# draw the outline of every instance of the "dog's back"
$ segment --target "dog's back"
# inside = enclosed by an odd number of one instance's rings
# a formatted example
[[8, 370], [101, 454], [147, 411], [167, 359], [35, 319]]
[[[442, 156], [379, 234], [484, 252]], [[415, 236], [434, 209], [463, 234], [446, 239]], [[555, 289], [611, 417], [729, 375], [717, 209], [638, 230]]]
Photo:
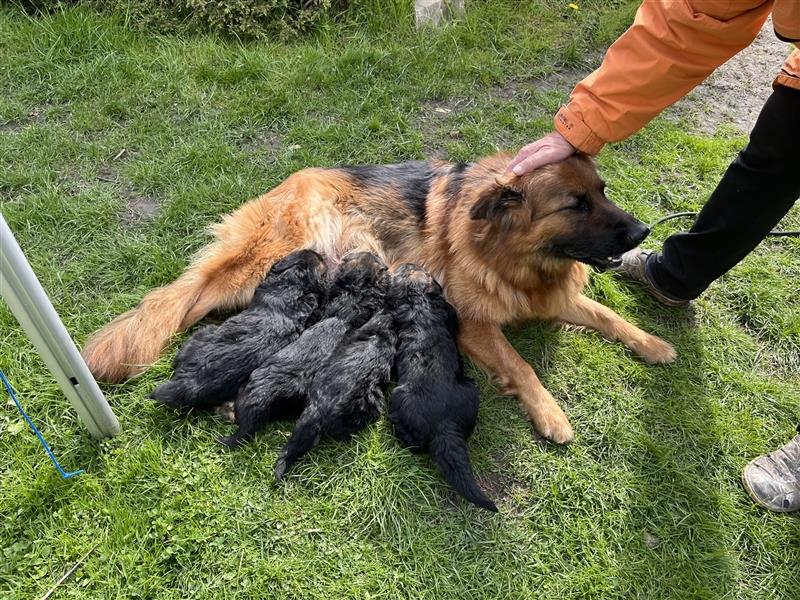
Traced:
[[307, 406], [300, 417], [289, 441], [282, 451], [275, 467], [276, 480], [280, 480], [288, 469], [299, 459], [317, 445], [322, 435], [327, 435], [336, 439], [343, 439], [356, 433], [379, 418], [384, 402], [383, 391], [389, 380], [395, 352], [396, 337], [392, 325], [392, 317], [382, 309], [360, 328], [351, 332], [315, 374], [309, 386]]
[[395, 353], [396, 336], [393, 329], [392, 317], [386, 311], [380, 311], [358, 330], [353, 331], [326, 363], [315, 375], [310, 388], [310, 402], [315, 402], [324, 414], [325, 432], [338, 440], [358, 431], [378, 418], [383, 401], [382, 389], [388, 382]]

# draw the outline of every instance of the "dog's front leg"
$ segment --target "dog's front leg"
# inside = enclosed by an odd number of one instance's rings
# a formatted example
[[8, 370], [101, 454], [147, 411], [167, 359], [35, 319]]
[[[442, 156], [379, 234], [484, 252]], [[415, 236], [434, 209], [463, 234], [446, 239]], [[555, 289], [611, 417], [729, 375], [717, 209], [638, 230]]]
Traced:
[[543, 436], [558, 443], [567, 443], [574, 438], [572, 428], [566, 416], [550, 394], [540, 381], [530, 365], [520, 356], [506, 338], [498, 325], [475, 321], [462, 321], [459, 342], [462, 351], [476, 364], [492, 373], [499, 381], [504, 388], [505, 393], [516, 395], [523, 405], [536, 430]]
[[652, 364], [673, 362], [678, 354], [671, 344], [642, 330], [626, 321], [612, 310], [605, 306], [580, 294], [576, 300], [564, 309], [559, 316], [561, 320], [576, 325], [588, 327], [596, 330], [609, 340], [621, 342], [635, 352], [647, 362]]

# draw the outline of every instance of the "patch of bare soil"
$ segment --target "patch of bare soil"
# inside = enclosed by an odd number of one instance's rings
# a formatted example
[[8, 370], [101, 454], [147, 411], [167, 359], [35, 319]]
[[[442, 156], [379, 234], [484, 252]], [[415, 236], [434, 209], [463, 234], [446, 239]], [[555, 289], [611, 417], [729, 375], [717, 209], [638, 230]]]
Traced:
[[769, 18], [753, 43], [722, 66], [688, 96], [672, 107], [667, 114], [674, 117], [687, 117], [696, 124], [697, 132], [713, 135], [721, 125], [731, 125], [746, 133], [752, 129], [760, 111], [772, 90], [771, 86], [790, 50], [790, 45], [779, 40], [774, 33], [771, 20]]
[[264, 154], [271, 158], [277, 156], [284, 144], [282, 137], [278, 134], [267, 129], [263, 129], [253, 136], [243, 142], [242, 148], [249, 153], [256, 154]]
[[48, 110], [47, 107], [37, 106], [32, 108], [31, 108], [27, 116], [17, 120], [10, 120], [0, 123], [0, 134], [6, 133], [11, 134], [17, 134], [29, 125], [45, 121], [47, 118], [46, 114]]
[[22, 124], [16, 121], [7, 121], [7, 122], [0, 124], [0, 133], [16, 133], [22, 130], [23, 126]]
[[442, 147], [437, 147], [432, 143], [438, 138], [445, 137], [450, 140], [457, 140], [460, 136], [460, 132], [454, 123], [445, 131], [441, 131], [448, 126], [448, 121], [475, 106], [476, 102], [474, 98], [463, 98], [458, 97], [439, 100], [430, 100], [423, 103], [416, 120], [416, 127], [422, 134], [425, 141], [425, 157], [430, 158], [447, 159], [447, 152]]
[[120, 180], [117, 171], [110, 166], [106, 165], [99, 169], [97, 177], [98, 181], [115, 187], [117, 193], [124, 203], [124, 210], [120, 217], [120, 221], [123, 227], [130, 228], [135, 227], [151, 220], [157, 216], [160, 211], [160, 204], [156, 198], [140, 194], [130, 182]]

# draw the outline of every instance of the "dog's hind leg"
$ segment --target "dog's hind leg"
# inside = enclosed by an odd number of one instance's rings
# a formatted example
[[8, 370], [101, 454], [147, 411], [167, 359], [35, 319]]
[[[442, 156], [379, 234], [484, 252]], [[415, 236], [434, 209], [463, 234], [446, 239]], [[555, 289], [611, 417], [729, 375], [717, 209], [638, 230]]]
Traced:
[[180, 409], [188, 411], [196, 406], [189, 400], [196, 394], [196, 385], [192, 381], [184, 379], [171, 379], [159, 385], [149, 396], [149, 397], [162, 403]]
[[308, 212], [316, 209], [299, 199], [276, 205], [275, 200], [296, 198], [299, 192], [291, 177], [272, 192], [241, 207], [213, 228], [216, 240], [202, 251], [185, 273], [172, 283], [148, 293], [136, 308], [121, 315], [92, 336], [83, 350], [83, 356], [95, 377], [101, 381], [118, 382], [139, 373], [156, 360], [172, 335], [189, 327], [214, 309], [241, 308], [251, 300], [255, 289], [273, 263], [292, 251], [312, 245], [314, 233], [308, 224]]
[[665, 341], [644, 331], [629, 323], [609, 308], [580, 294], [576, 299], [559, 314], [558, 318], [571, 324], [588, 327], [596, 330], [609, 340], [621, 342], [640, 356], [645, 361], [652, 364], [669, 363], [675, 360], [677, 354], [672, 345]]
[[236, 432], [229, 436], [218, 438], [219, 442], [232, 448], [236, 448], [249, 440], [270, 421], [291, 417], [297, 417], [301, 412], [305, 403], [305, 396], [302, 388], [300, 375], [289, 371], [275, 369], [268, 366], [253, 371], [249, 381], [240, 392], [234, 403], [233, 410], [238, 428]]
[[318, 445], [323, 427], [323, 420], [318, 411], [307, 411], [299, 419], [288, 442], [284, 447], [275, 465], [275, 479], [278, 483], [287, 471], [292, 467], [294, 463]]
[[495, 504], [478, 485], [472, 469], [468, 447], [464, 435], [458, 431], [451, 423], [445, 422], [438, 429], [430, 444], [430, 452], [433, 459], [446, 481], [467, 500], [480, 507], [493, 512], [498, 512]]

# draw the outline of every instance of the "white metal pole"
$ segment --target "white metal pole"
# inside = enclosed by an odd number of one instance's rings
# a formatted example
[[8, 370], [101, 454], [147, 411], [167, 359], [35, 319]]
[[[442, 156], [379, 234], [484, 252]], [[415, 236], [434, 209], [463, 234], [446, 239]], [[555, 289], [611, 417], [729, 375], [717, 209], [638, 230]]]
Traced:
[[92, 435], [96, 437], [112, 436], [119, 432], [119, 423], [81, 356], [20, 248], [2, 214], [0, 214], [0, 293], [54, 376], [58, 384]]

